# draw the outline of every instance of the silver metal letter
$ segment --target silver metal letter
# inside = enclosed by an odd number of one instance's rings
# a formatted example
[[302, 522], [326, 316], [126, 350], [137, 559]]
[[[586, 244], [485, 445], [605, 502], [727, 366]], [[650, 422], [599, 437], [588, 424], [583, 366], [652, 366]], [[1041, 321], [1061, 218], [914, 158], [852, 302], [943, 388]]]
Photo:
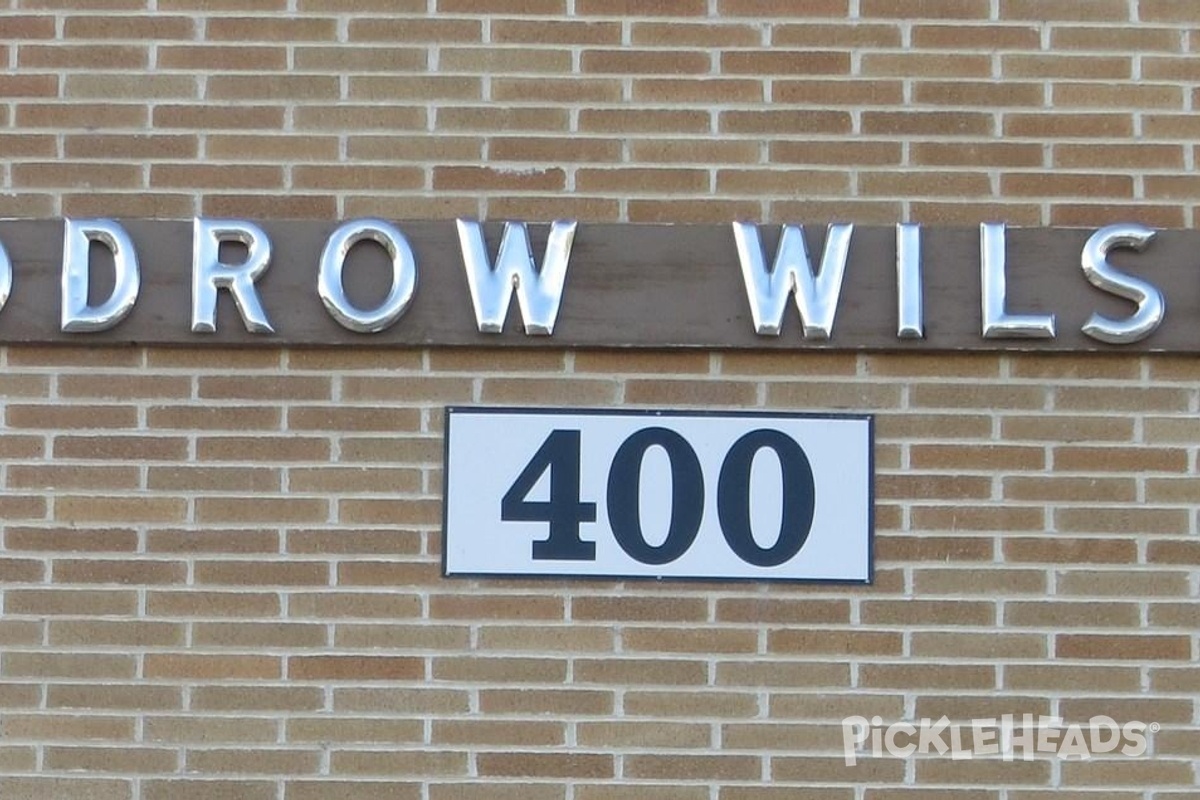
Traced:
[[[215, 220], [195, 218], [193, 228], [192, 319], [191, 332], [211, 333], [216, 331], [216, 311], [218, 290], [224, 288], [230, 291], [247, 330], [253, 333], [274, 333], [254, 288], [254, 281], [269, 267], [271, 256], [271, 244], [265, 232], [254, 224], [239, 220]], [[249, 251], [243, 264], [231, 265], [221, 263], [219, 252], [221, 242], [241, 242]]]
[[1006, 226], [1002, 223], [982, 223], [980, 228], [981, 276], [982, 300], [982, 335], [986, 338], [1052, 338], [1056, 335], [1054, 315], [1015, 315], [1006, 313]]
[[903, 223], [896, 226], [897, 259], [896, 263], [898, 306], [898, 321], [897, 336], [902, 339], [917, 339], [924, 338], [923, 316], [923, 298], [920, 225], [912, 223]]
[[779, 336], [789, 295], [794, 292], [796, 304], [801, 316], [804, 338], [827, 339], [831, 336], [846, 264], [853, 225], [846, 223], [832, 224], [828, 226], [819, 274], [814, 275], [802, 226], [784, 225], [772, 268], [768, 273], [758, 227], [754, 223], [733, 222], [733, 230], [756, 334]]
[[[122, 227], [110, 219], [65, 220], [64, 225], [63, 262], [61, 277], [61, 331], [66, 332], [92, 332], [105, 330], [116, 326], [133, 308], [140, 290], [140, 277], [138, 261], [134, 245]], [[89, 251], [92, 242], [99, 242], [111, 251], [114, 261], [114, 286], [110, 297], [99, 306], [90, 306], [88, 302], [90, 271]]]
[[523, 223], [505, 223], [494, 269], [490, 262], [481, 224], [477, 221], [459, 218], [457, 222], [457, 230], [479, 332], [501, 333], [514, 289], [516, 293], [526, 335], [551, 335], [559, 312], [569, 259], [577, 224], [575, 220], [556, 220], [551, 225], [544, 259], [540, 271], [534, 268], [534, 258], [526, 227]]
[[5, 248], [0, 242], [0, 310], [2, 310], [7, 302], [11, 291], [13, 279], [11, 261]]
[[[318, 281], [318, 293], [333, 319], [349, 330], [362, 333], [376, 333], [393, 325], [407, 309], [414, 295], [417, 275], [415, 258], [406, 237], [395, 227], [379, 218], [347, 221], [332, 233], [321, 254]], [[392, 280], [390, 292], [382, 304], [373, 310], [363, 311], [353, 305], [345, 293], [343, 281], [344, 262], [353, 246], [364, 240], [373, 240], [385, 248], [392, 261]]]
[[1114, 320], [1097, 313], [1092, 314], [1082, 328], [1083, 333], [1100, 341], [1116, 344], [1132, 343], [1147, 337], [1159, 327], [1165, 317], [1165, 300], [1161, 290], [1146, 282], [1118, 271], [1107, 261], [1107, 254], [1115, 248], [1130, 248], [1141, 252], [1156, 235], [1156, 231], [1139, 223], [1109, 225], [1095, 232], [1088, 240], [1083, 249], [1081, 259], [1083, 271], [1089, 282], [1100, 289], [1136, 303], [1138, 308], [1133, 315], [1123, 320]]

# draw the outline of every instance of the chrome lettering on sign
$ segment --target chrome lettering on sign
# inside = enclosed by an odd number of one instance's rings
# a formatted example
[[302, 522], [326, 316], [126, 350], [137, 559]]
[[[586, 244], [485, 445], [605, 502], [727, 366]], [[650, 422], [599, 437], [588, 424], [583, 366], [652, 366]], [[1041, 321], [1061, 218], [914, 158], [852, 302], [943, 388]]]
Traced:
[[[364, 219], [345, 222], [331, 234], [319, 259], [318, 293], [326, 308], [335, 321], [347, 329], [362, 333], [375, 333], [389, 328], [405, 313], [415, 293], [417, 278], [416, 260], [406, 237], [394, 225], [378, 219]], [[355, 307], [346, 295], [342, 278], [345, 261], [355, 244], [368, 240], [380, 244], [387, 252], [391, 260], [392, 278], [390, 292], [381, 305], [372, 310], [364, 311]]]
[[1055, 315], [1009, 314], [1006, 309], [1007, 282], [1006, 273], [1006, 226], [1002, 223], [982, 223], [980, 228], [981, 279], [982, 293], [982, 335], [986, 338], [1055, 338]]
[[[133, 310], [140, 288], [140, 277], [138, 261], [134, 246], [125, 230], [111, 219], [72, 220], [67, 218], [64, 222], [63, 257], [61, 280], [61, 331], [66, 332], [92, 332], [106, 330], [115, 326]], [[93, 242], [100, 243], [110, 251], [113, 258], [115, 275], [114, 286], [110, 297], [98, 306], [89, 305], [88, 300], [90, 281], [90, 249]]]
[[1154, 332], [1164, 320], [1166, 305], [1162, 292], [1147, 282], [1120, 272], [1109, 263], [1107, 256], [1112, 249], [1128, 248], [1141, 252], [1157, 234], [1153, 229], [1137, 224], [1114, 224], [1096, 231], [1085, 244], [1081, 259], [1084, 274], [1092, 285], [1112, 294], [1134, 302], [1137, 306], [1136, 313], [1123, 320], [1113, 320], [1098, 313], [1092, 314], [1082, 328], [1083, 333], [1097, 340], [1115, 344], [1131, 343], [1145, 338]]
[[924, 339], [923, 293], [921, 254], [920, 225], [912, 223], [903, 223], [896, 226], [896, 244], [897, 306], [898, 318], [897, 337], [903, 339]]
[[0, 310], [2, 310], [7, 302], [11, 292], [13, 279], [12, 274], [12, 264], [8, 254], [2, 243], [0, 243]]
[[831, 337], [854, 225], [845, 223], [828, 225], [819, 273], [814, 273], [802, 226], [788, 225], [783, 226], [772, 268], [768, 271], [758, 226], [752, 223], [734, 222], [733, 229], [742, 273], [755, 331], [760, 335], [779, 336], [789, 295], [793, 295], [802, 320], [804, 337], [808, 339], [827, 339]]
[[477, 221], [459, 218], [456, 223], [470, 293], [479, 332], [501, 334], [513, 292], [516, 292], [526, 335], [551, 335], [558, 317], [569, 259], [577, 225], [574, 220], [558, 220], [552, 223], [541, 270], [535, 268], [534, 256], [525, 223], [505, 223], [495, 266], [491, 264], [481, 224]]
[[[240, 220], [215, 220], [195, 218], [193, 225], [192, 318], [192, 332], [212, 333], [216, 331], [216, 312], [218, 289], [227, 289], [232, 295], [247, 330], [253, 333], [274, 333], [253, 284], [269, 268], [272, 249], [269, 238], [259, 226]], [[222, 242], [238, 242], [248, 249], [246, 260], [238, 265], [224, 264], [220, 259], [219, 250]]]
[[[849, 222], [828, 225], [818, 265], [814, 265], [803, 225], [783, 225], [770, 264], [758, 224], [732, 222], [733, 254], [714, 264], [729, 240], [714, 248], [713, 229], [706, 229], [697, 274], [712, 287], [714, 270], [736, 284], [735, 268], [741, 276], [741, 288], [729, 287], [729, 313], [714, 321], [710, 307], [702, 304], [681, 334], [680, 314], [664, 308], [669, 339], [647, 325], [634, 342], [615, 339], [617, 345], [660, 342], [673, 347], [698, 343], [695, 331], [715, 321], [725, 331], [744, 325], [740, 294], [745, 291], [750, 325], [734, 332], [734, 344], [741, 347], [751, 336], [779, 336], [791, 301], [799, 312], [803, 339], [822, 342], [832, 338], [855, 234], [863, 237], [852, 285], [879, 292], [890, 282], [891, 245], [878, 230], [859, 231]], [[105, 332], [127, 320], [144, 285], [175, 287], [186, 276], [162, 274], [176, 263], [151, 247], [155, 270], [143, 279], [134, 240], [114, 219], [63, 219], [60, 276], [43, 272], [38, 257], [0, 245], [0, 308], [22, 306], [4, 317], [21, 319], [45, 300], [8, 303], [27, 273], [36, 275], [35, 287], [57, 281], [61, 310], [57, 334]], [[578, 224], [570, 219], [549, 224], [539, 267], [526, 223], [506, 222], [493, 260], [481, 222], [458, 218], [449, 258], [460, 257], [467, 284], [458, 321], [446, 323], [445, 304], [437, 326], [466, 325], [452, 335], [501, 334], [515, 293], [525, 335], [550, 337], [558, 325]], [[396, 223], [366, 217], [343, 222], [318, 244], [316, 258], [296, 257], [294, 242], [284, 247], [292, 269], [315, 270], [313, 293], [333, 323], [356, 334], [379, 334], [395, 326], [414, 304], [419, 272], [416, 249]], [[1110, 259], [1115, 250], [1140, 253], [1153, 247], [1166, 259], [1164, 279], [1178, 281], [1183, 257], [1177, 233], [1169, 233], [1157, 245], [1158, 230], [1136, 223], [1118, 223], [1096, 230], [1085, 240], [1075, 232], [1054, 240], [1026, 231], [1013, 238], [1050, 247], [1053, 267], [1062, 265], [1065, 238], [1089, 286], [1134, 305], [1127, 315], [1093, 312], [1079, 325], [1078, 334], [1111, 345], [1133, 345], [1153, 335], [1166, 319], [1166, 294], [1151, 282], [1127, 273]], [[273, 245], [266, 230], [247, 220], [195, 218], [191, 221], [191, 332], [215, 333], [220, 290], [228, 290], [247, 332], [263, 335], [276, 333], [260, 297], [260, 281], [272, 264]], [[961, 231], [925, 235], [919, 223], [894, 225], [895, 340], [928, 341], [925, 296], [927, 250], [938, 260], [932, 286], [962, 298], [946, 279], [976, 268], [973, 253], [977, 242], [965, 240]], [[963, 347], [961, 320], [966, 319], [968, 336], [990, 339], [1055, 339], [1057, 322], [1054, 313], [1017, 313], [1009, 310], [1008, 229], [1003, 222], [987, 222], [978, 227], [979, 326], [957, 311], [931, 343]], [[658, 228], [630, 235], [626, 252], [600, 255], [617, 240], [610, 229], [588, 242], [580, 257], [587, 269], [603, 268], [606, 257], [617, 261], [613, 275], [634, 276], [658, 257], [641, 252], [639, 242], [661, 248], [664, 236], [690, 237], [687, 227], [666, 235]], [[374, 242], [386, 251], [392, 269], [385, 297], [359, 308], [347, 293], [346, 269], [356, 245]], [[588, 275], [587, 297], [629, 296], [639, 290], [594, 271]], [[111, 254], [114, 280], [102, 302], [92, 280], [93, 254]], [[862, 325], [865, 305], [883, 326], [889, 308], [868, 294], [866, 305], [851, 297], [845, 315]], [[593, 343], [601, 308], [587, 308], [583, 335], [573, 328], [568, 335], [572, 342]], [[668, 281], [672, 288], [689, 274], [676, 271], [652, 276], [659, 301], [641, 305], [655, 314]], [[888, 331], [852, 331], [847, 338], [853, 347], [876, 346]], [[139, 318], [129, 325], [133, 337], [162, 324], [160, 311], [154, 320]], [[18, 323], [5, 325], [5, 341], [26, 341]], [[445, 242], [448, 226], [438, 233], [423, 225], [424, 242]], [[19, 228], [47, 231], [44, 221], [14, 221]], [[283, 285], [294, 292], [296, 273], [262, 285]], [[243, 259], [223, 253], [223, 244], [244, 247]], [[613, 319], [630, 322], [629, 308], [616, 308]], [[1178, 348], [1179, 333], [1171, 332], [1163, 349]], [[474, 312], [474, 326], [466, 313], [467, 301]], [[446, 268], [446, 252], [434, 264]], [[329, 326], [331, 338], [345, 335]], [[444, 282], [429, 293], [445, 292]], [[942, 263], [949, 253], [956, 263]]]

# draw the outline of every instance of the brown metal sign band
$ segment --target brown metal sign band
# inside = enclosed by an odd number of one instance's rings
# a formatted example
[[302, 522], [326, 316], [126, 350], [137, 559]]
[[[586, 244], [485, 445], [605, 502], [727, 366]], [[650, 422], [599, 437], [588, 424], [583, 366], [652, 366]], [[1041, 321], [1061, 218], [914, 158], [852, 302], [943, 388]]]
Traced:
[[[10, 220], [0, 222], [0, 240], [11, 264], [11, 289], [0, 313], [0, 343], [134, 343], [147, 345], [592, 347], [904, 350], [1198, 351], [1200, 341], [1200, 232], [1175, 230], [1153, 232], [1140, 251], [1126, 243], [1103, 253], [1114, 270], [1157, 291], [1164, 307], [1143, 312], [1149, 323], [1119, 344], [1083, 332], [1097, 313], [1117, 325], [1138, 313], [1138, 300], [1090, 278], [1081, 262], [1098, 231], [1079, 229], [991, 228], [992, 240], [982, 227], [912, 227], [902, 237], [894, 227], [795, 225], [789, 235], [776, 225], [757, 226], [762, 258], [769, 271], [785, 235], [803, 238], [815, 281], [837, 261], [826, 240], [837, 234], [848, 248], [826, 337], [809, 334], [794, 297], [788, 297], [777, 336], [757, 332], [736, 225], [531, 224], [509, 234], [502, 223], [483, 224], [482, 257], [498, 263], [502, 239], [517, 263], [527, 245], [534, 269], [549, 270], [546, 248], [565, 250], [565, 274], [551, 332], [525, 333], [516, 291], [500, 332], [488, 332], [473, 299], [465, 224], [451, 220], [390, 222], [405, 242], [377, 229], [343, 236], [344, 257], [339, 263], [344, 307], [382, 310], [352, 330], [318, 289], [321, 258], [340, 223], [328, 221], [262, 221], [250, 226], [269, 240], [270, 262], [251, 284], [268, 324], [249, 331], [248, 313], [216, 282], [215, 332], [201, 332], [193, 325], [198, 222], [124, 219], [116, 223], [135, 249], [140, 283], [135, 302], [106, 328], [79, 318], [72, 330], [64, 331], [64, 220]], [[87, 307], [95, 311], [115, 290], [114, 246], [101, 228], [86, 242]], [[1002, 317], [987, 337], [986, 250], [999, 234]], [[233, 266], [246, 259], [248, 235], [213, 239], [210, 250]], [[902, 292], [918, 300], [922, 335], [904, 334], [898, 303]], [[907, 279], [920, 281], [903, 289], [905, 247], [910, 245]], [[206, 235], [220, 236], [221, 225], [206, 226]], [[401, 274], [416, 281], [403, 286]]]

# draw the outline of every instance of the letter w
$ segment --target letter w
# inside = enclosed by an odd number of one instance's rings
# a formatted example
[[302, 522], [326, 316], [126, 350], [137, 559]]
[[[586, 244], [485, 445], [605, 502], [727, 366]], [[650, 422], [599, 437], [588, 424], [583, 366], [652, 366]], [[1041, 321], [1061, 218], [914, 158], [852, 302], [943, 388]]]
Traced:
[[783, 225], [772, 269], [768, 272], [758, 226], [752, 223], [734, 222], [733, 229], [756, 334], [779, 336], [789, 295], [793, 292], [803, 325], [804, 338], [825, 339], [830, 338], [846, 266], [853, 225], [846, 222], [828, 226], [819, 274], [814, 274], [802, 226]]
[[534, 258], [526, 226], [522, 223], [505, 223], [494, 269], [491, 264], [481, 224], [476, 220], [457, 219], [457, 230], [479, 332], [498, 333], [502, 331], [514, 288], [516, 292], [526, 335], [552, 335], [560, 306], [570, 254], [577, 223], [573, 220], [556, 220], [551, 225], [544, 259], [540, 270], [535, 269]]

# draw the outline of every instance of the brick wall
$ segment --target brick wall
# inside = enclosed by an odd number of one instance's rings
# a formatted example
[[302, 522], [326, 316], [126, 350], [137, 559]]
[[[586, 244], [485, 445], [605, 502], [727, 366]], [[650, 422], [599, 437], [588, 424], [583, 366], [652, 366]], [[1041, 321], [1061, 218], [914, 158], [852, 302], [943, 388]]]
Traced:
[[[0, 353], [0, 528], [0, 799], [370, 800], [719, 800], [961, 798], [1191, 798], [1197, 775], [1197, 470], [1200, 398], [1192, 359], [1103, 355], [406, 350], [4, 348]], [[671, 0], [379, 0], [354, 4], [325, 0], [0, 0], [0, 215], [17, 216], [479, 217], [640, 221], [761, 220], [1097, 225], [1114, 220], [1193, 226], [1199, 5], [1188, 0]], [[877, 580], [872, 587], [441, 580], [439, 574], [442, 406], [477, 403], [873, 411], [877, 416]], [[890, 721], [1025, 713], [1157, 722], [1148, 755], [1077, 761], [866, 757], [845, 766], [840, 721], [852, 713]]]

